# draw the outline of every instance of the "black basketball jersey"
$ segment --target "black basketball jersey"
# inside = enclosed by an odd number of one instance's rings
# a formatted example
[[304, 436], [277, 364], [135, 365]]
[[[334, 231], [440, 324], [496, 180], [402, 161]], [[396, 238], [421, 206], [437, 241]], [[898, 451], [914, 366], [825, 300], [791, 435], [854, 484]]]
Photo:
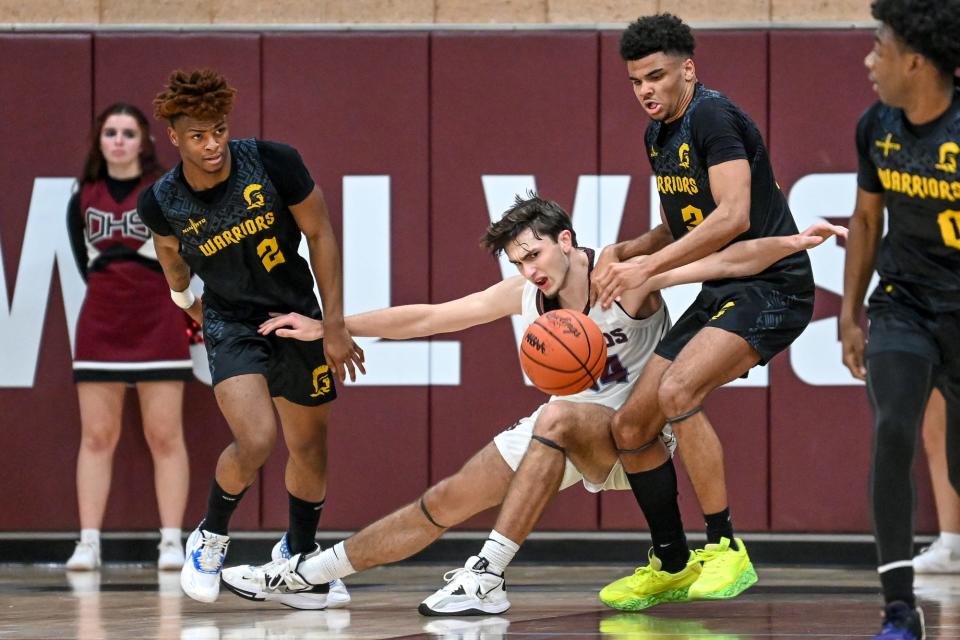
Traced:
[[[750, 163], [752, 177], [751, 185], [750, 228], [732, 241], [796, 234], [797, 228], [784, 196], [776, 182], [768, 154], [758, 129], [751, 119], [725, 96], [698, 83], [692, 100], [683, 116], [673, 123], [651, 122], [646, 131], [645, 143], [668, 226], [674, 238], [679, 239], [702, 223], [717, 207], [711, 192], [708, 171], [709, 167], [729, 160], [745, 159]], [[813, 289], [812, 271], [806, 252], [798, 252], [782, 259], [759, 274], [748, 276], [742, 280], [769, 282], [785, 292], [808, 291]], [[730, 280], [703, 283], [710, 287]]]
[[219, 198], [208, 204], [191, 191], [185, 182], [179, 165], [160, 178], [149, 191], [163, 218], [157, 219], [151, 198], [141, 198], [141, 216], [156, 233], [176, 236], [180, 242], [180, 254], [193, 271], [204, 281], [204, 302], [228, 317], [245, 318], [264, 315], [270, 311], [315, 314], [319, 308], [313, 289], [313, 279], [307, 262], [298, 254], [301, 232], [275, 183], [266, 170], [255, 139], [230, 140], [231, 172]]
[[960, 151], [960, 94], [955, 93], [951, 106], [939, 119], [918, 128], [908, 124], [901, 110], [877, 103], [865, 112], [857, 127], [857, 143], [859, 160], [858, 185], [867, 192], [883, 193], [888, 215], [888, 231], [879, 248], [877, 271], [885, 281], [906, 289], [919, 304], [935, 312], [960, 310], [960, 175], [957, 170]]

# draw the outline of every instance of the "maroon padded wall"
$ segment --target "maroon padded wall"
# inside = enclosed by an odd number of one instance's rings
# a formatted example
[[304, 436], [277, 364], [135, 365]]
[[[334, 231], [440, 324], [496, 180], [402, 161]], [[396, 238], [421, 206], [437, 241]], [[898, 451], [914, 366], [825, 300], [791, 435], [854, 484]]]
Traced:
[[[78, 175], [82, 167], [88, 124], [91, 118], [91, 79], [92, 45], [89, 35], [25, 35], [0, 35], [0, 75], [5, 82], [4, 114], [0, 126], [6, 144], [0, 146], [0, 162], [5, 205], [0, 212], [0, 239], [3, 243], [3, 267], [9, 299], [0, 302], [8, 306], [13, 296], [27, 216], [35, 178]], [[71, 357], [58, 276], [54, 275], [46, 318], [35, 319], [44, 325], [44, 346], [38, 360], [33, 388], [0, 388], [0, 422], [4, 438], [0, 454], [4, 491], [0, 492], [1, 529], [36, 529], [59, 528], [77, 517], [64, 507], [64, 497], [75, 504], [74, 470], [79, 439], [78, 407], [70, 367]], [[45, 281], [37, 287], [49, 287]]]

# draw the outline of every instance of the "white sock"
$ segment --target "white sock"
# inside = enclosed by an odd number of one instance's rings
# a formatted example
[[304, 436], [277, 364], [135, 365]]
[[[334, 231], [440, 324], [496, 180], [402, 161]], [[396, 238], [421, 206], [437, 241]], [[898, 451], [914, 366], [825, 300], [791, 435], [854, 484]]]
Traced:
[[313, 584], [324, 584], [336, 579], [348, 576], [356, 572], [347, 556], [342, 540], [334, 546], [324, 550], [317, 556], [303, 561], [298, 568], [298, 572], [309, 582]]
[[494, 573], [503, 574], [506, 568], [512, 560], [519, 549], [519, 545], [496, 531], [492, 530], [480, 552], [479, 556], [487, 560], [490, 568]]
[[160, 529], [161, 539], [161, 543], [166, 542], [171, 542], [181, 546], [182, 542], [182, 531], [180, 528], [164, 527]]
[[956, 553], [960, 553], [960, 533], [941, 532], [940, 537], [941, 541], [947, 548]]
[[92, 529], [81, 529], [80, 534], [80, 539], [81, 543], [88, 543], [93, 545], [98, 548], [100, 547], [100, 530], [91, 528]]

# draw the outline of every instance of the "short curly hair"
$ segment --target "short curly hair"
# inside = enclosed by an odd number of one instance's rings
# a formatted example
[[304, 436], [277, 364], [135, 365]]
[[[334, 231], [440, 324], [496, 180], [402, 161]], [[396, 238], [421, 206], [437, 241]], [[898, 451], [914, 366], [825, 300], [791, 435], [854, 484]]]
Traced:
[[944, 74], [952, 76], [960, 63], [960, 40], [957, 35], [960, 31], [960, 3], [956, 0], [874, 0], [871, 5], [871, 12], [874, 18], [886, 25], [912, 50], [926, 57]]
[[576, 237], [569, 214], [556, 202], [544, 199], [533, 192], [528, 192], [526, 198], [517, 195], [513, 204], [498, 221], [490, 224], [480, 242], [481, 246], [495, 256], [503, 252], [508, 244], [529, 228], [535, 237], [541, 240], [545, 235], [556, 242], [560, 234], [565, 230], [571, 231], [573, 245], [577, 246]]
[[675, 15], [668, 13], [662, 13], [640, 18], [629, 25], [621, 35], [620, 44], [620, 55], [625, 61], [638, 60], [656, 52], [693, 57], [696, 42], [690, 27]]
[[192, 71], [177, 70], [171, 73], [166, 88], [158, 94], [153, 101], [155, 118], [162, 120], [167, 120], [172, 124], [177, 118], [184, 116], [203, 121], [214, 120], [229, 114], [232, 109], [237, 90], [229, 84], [224, 76], [212, 69], [201, 69]]

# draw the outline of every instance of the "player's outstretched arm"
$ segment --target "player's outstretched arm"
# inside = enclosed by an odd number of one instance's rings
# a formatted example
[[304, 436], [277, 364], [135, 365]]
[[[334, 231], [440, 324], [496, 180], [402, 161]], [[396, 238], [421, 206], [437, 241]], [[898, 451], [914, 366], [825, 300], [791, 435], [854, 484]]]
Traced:
[[725, 249], [700, 259], [692, 263], [673, 269], [653, 277], [649, 281], [649, 290], [654, 291], [675, 285], [727, 278], [742, 277], [759, 273], [783, 258], [793, 253], [813, 248], [821, 244], [828, 238], [834, 236], [847, 237], [847, 228], [823, 221], [815, 223], [800, 233], [788, 236], [767, 237], [734, 243]]
[[[173, 292], [183, 292], [189, 288], [191, 276], [190, 269], [179, 253], [179, 241], [176, 237], [158, 234], [155, 231], [152, 235], [156, 253], [169, 287]], [[192, 305], [185, 310], [193, 320], [202, 325], [202, 307], [201, 298], [196, 297]]]
[[[444, 303], [403, 305], [349, 316], [345, 319], [347, 330], [354, 336], [367, 336], [394, 339], [407, 339], [457, 331], [492, 321], [521, 311], [524, 280], [521, 276], [513, 276], [482, 291]], [[306, 340], [314, 340], [325, 336], [323, 323], [297, 314], [286, 314], [274, 317], [263, 323], [259, 330], [262, 335], [275, 332], [277, 336]]]

